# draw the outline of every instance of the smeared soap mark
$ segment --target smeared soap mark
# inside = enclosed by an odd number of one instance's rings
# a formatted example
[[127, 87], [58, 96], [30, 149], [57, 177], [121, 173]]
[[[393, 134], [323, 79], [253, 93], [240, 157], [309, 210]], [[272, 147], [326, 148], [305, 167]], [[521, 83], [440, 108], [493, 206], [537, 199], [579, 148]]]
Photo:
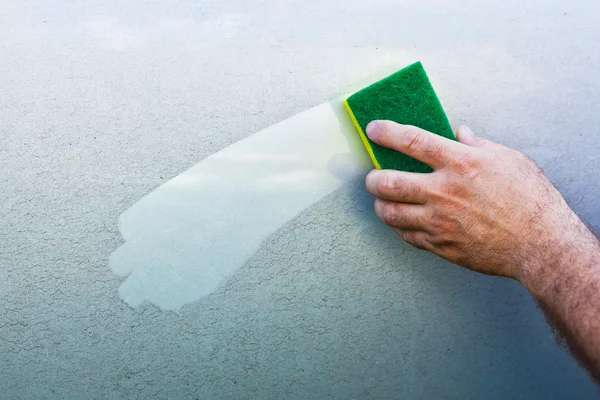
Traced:
[[126, 242], [110, 256], [110, 265], [114, 272], [127, 278], [118, 290], [121, 298], [134, 308], [146, 300], [163, 309], [176, 310], [211, 293], [248, 260], [266, 238], [307, 208], [369, 170], [372, 166], [356, 132], [343, 108], [342, 101], [338, 100], [311, 109], [248, 137], [207, 158], [161, 186], [120, 215], [119, 228]]

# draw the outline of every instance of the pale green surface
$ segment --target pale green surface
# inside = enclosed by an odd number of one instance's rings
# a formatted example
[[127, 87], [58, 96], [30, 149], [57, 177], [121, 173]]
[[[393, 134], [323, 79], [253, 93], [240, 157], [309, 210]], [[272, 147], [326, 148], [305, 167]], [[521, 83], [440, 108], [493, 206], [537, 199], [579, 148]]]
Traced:
[[307, 1], [272, 4], [245, 1], [157, 2], [56, 0], [52, 2], [0, 2], [0, 350], [0, 387], [4, 398], [208, 399], [213, 398], [461, 398], [474, 399], [537, 398], [541, 399], [592, 398], [598, 393], [584, 372], [557, 347], [534, 303], [515, 282], [472, 274], [405, 245], [375, 219], [361, 184], [347, 186], [310, 208], [265, 241], [260, 249], [221, 289], [175, 313], [147, 304], [131, 309], [117, 294], [123, 279], [110, 270], [107, 257], [123, 243], [116, 225], [119, 215], [159, 185], [203, 159], [257, 131], [345, 93], [358, 80], [421, 59], [453, 124], [468, 121], [476, 132], [530, 153], [542, 165], [578, 213], [599, 229], [598, 154], [600, 41], [597, 2], [521, 1], [436, 1], [370, 2], [350, 0], [340, 4]]

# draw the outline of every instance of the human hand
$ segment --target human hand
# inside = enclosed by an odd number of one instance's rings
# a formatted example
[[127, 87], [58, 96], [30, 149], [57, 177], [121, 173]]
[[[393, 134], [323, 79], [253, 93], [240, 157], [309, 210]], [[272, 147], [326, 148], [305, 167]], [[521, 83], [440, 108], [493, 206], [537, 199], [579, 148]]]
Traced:
[[405, 241], [416, 247], [428, 250], [452, 262], [482, 273], [511, 277], [519, 280], [535, 291], [535, 285], [548, 286], [550, 275], [546, 273], [546, 279], [529, 279], [554, 260], [566, 253], [564, 249], [584, 235], [589, 239], [590, 232], [539, 168], [530, 158], [522, 153], [476, 136], [468, 127], [461, 127], [457, 133], [458, 143], [412, 126], [400, 125], [390, 121], [374, 121], [366, 127], [369, 138], [378, 144], [400, 151], [431, 166], [435, 171], [427, 175], [389, 170], [374, 170], [366, 177], [367, 190], [376, 197], [375, 213], [386, 223], [394, 228]]

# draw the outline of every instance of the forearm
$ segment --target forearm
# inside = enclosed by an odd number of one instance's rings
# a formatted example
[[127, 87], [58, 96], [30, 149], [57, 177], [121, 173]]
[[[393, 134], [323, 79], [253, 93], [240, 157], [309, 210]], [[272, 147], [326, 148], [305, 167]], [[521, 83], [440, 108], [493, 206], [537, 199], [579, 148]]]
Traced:
[[529, 273], [525, 273], [521, 280], [528, 289], [535, 297], [545, 314], [546, 318], [557, 334], [558, 339], [567, 346], [572, 353], [590, 373], [596, 381], [600, 383], [600, 243], [595, 235], [581, 223], [577, 228], [578, 235], [562, 238], [562, 242], [548, 252], [553, 255], [536, 267], [531, 263]]

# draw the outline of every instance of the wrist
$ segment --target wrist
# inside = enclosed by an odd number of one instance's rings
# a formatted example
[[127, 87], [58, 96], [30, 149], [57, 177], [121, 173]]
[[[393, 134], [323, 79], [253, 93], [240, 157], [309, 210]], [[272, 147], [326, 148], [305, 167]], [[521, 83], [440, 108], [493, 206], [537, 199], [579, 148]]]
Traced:
[[524, 257], [518, 268], [517, 278], [534, 297], [543, 300], [546, 293], [559, 286], [564, 279], [574, 280], [585, 279], [586, 275], [595, 273], [595, 267], [600, 267], [600, 241], [585, 225], [576, 215], [577, 223], [572, 225], [570, 230], [561, 229], [553, 231], [558, 233], [558, 237], [542, 239], [534, 251], [530, 251], [529, 256]]

